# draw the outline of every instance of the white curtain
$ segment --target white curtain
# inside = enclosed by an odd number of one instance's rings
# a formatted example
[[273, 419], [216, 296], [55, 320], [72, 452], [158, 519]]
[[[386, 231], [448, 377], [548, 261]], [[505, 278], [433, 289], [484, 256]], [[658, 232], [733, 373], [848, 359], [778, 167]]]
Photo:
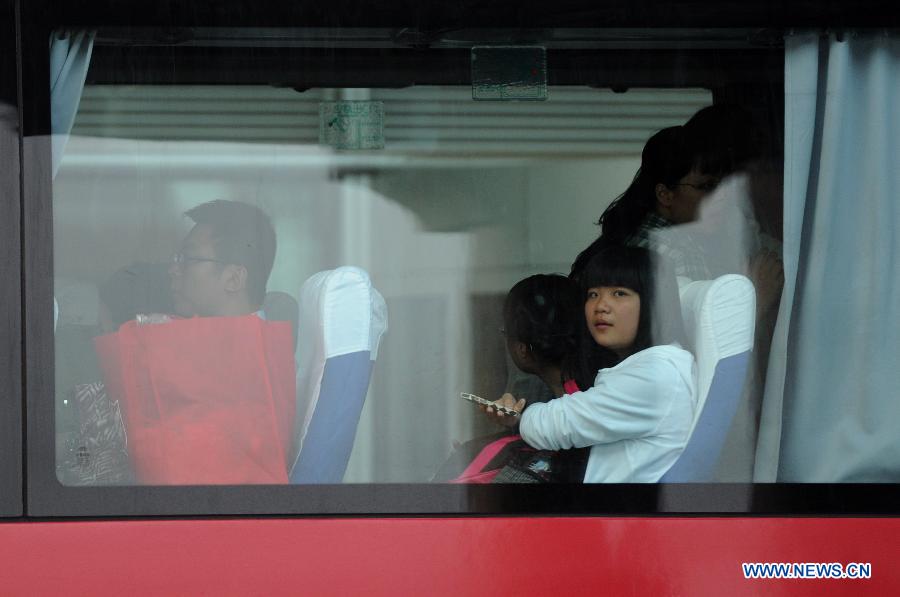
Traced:
[[73, 125], [89, 67], [95, 31], [58, 31], [50, 35], [50, 72], [52, 151], [53, 177], [57, 174], [63, 152]]
[[785, 89], [785, 165], [784, 246], [785, 286], [772, 348], [758, 444], [755, 478], [757, 482], [897, 482], [900, 478], [900, 216], [900, 109], [900, 37], [895, 31], [835, 34], [795, 33], [786, 38]]

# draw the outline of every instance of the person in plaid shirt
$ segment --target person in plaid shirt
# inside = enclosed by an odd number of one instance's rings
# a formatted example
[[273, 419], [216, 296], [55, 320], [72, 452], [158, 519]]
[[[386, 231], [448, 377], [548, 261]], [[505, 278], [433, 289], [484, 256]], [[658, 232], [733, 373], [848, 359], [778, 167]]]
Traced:
[[643, 148], [641, 166], [629, 188], [608, 207], [598, 222], [602, 229], [602, 235], [576, 258], [570, 276], [576, 279], [592, 256], [603, 247], [617, 245], [644, 247], [666, 257], [671, 263], [676, 275], [696, 280], [711, 278], [711, 274], [701, 247], [690, 234], [676, 225], [692, 222], [697, 219], [700, 204], [704, 197], [719, 184], [719, 175], [706, 172], [707, 161], [699, 149], [700, 144], [694, 141], [682, 125], [663, 129], [652, 136]]

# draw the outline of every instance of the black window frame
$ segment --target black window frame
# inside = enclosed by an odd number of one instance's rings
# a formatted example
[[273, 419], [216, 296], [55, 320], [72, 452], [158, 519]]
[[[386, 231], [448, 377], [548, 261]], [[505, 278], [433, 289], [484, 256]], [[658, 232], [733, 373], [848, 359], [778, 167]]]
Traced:
[[22, 411], [22, 321], [21, 286], [22, 272], [21, 249], [22, 239], [20, 227], [21, 209], [20, 133], [17, 64], [16, 8], [13, 0], [3, 0], [0, 4], [0, 106], [0, 180], [0, 455], [0, 487], [0, 517], [18, 517], [23, 515]]
[[[603, 515], [730, 514], [853, 515], [898, 514], [900, 484], [750, 484], [487, 486], [379, 484], [367, 485], [171, 487], [65, 487], [55, 477], [53, 386], [54, 355], [53, 328], [53, 276], [52, 185], [50, 180], [48, 35], [57, 28], [132, 27], [242, 27], [246, 26], [409, 27], [421, 31], [434, 31], [449, 27], [584, 27], [586, 15], [602, 27], [755, 27], [779, 32], [792, 25], [821, 26], [836, 22], [860, 26], [884, 26], [872, 13], [858, 12], [839, 3], [763, 3], [749, 7], [742, 3], [721, 3], [690, 3], [690, 13], [678, 3], [611, 2], [598, 14], [594, 2], [575, 2], [562, 12], [551, 3], [494, 5], [489, 12], [463, 11], [456, 3], [372, 5], [368, 3], [275, 2], [235, 0], [201, 3], [116, 2], [99, 0], [77, 4], [44, 0], [16, 1], [22, 18], [19, 24], [23, 134], [22, 195], [21, 265], [23, 269], [24, 383], [20, 388], [10, 387], [0, 401], [0, 414], [20, 415], [16, 398], [24, 391], [27, 408], [26, 514], [36, 517], [200, 516], [217, 515]], [[689, 56], [690, 50], [672, 50], [671, 57]], [[17, 332], [16, 317], [9, 317], [9, 332]], [[21, 455], [21, 442], [6, 454]], [[16, 475], [13, 471], [0, 468], [0, 475]], [[689, 80], [672, 81], [672, 85], [688, 85]], [[3, 272], [3, 283], [14, 278]]]

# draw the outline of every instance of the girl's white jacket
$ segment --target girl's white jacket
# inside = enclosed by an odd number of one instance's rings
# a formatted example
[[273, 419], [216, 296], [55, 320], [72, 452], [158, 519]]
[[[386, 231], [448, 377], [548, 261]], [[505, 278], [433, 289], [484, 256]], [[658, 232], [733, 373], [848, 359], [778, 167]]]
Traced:
[[646, 349], [628, 357], [614, 367], [600, 370], [592, 388], [543, 403], [532, 404], [523, 412], [520, 428], [521, 436], [534, 448], [554, 450], [576, 447], [591, 447], [584, 481], [624, 483], [639, 482], [656, 482], [675, 462], [687, 443], [697, 403], [696, 365], [692, 354], [676, 345], [661, 345]]

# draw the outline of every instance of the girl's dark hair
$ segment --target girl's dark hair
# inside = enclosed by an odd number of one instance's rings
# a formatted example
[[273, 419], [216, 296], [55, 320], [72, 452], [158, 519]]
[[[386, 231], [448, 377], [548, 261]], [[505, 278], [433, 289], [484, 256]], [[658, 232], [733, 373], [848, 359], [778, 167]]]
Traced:
[[532, 355], [539, 363], [559, 365], [564, 378], [574, 379], [581, 388], [591, 387], [596, 370], [589, 376], [580, 372], [577, 354], [580, 334], [585, 327], [582, 294], [577, 285], [567, 277], [556, 274], [539, 274], [523, 279], [513, 286], [505, 299], [503, 314], [507, 337], [512, 340], [522, 342], [529, 345]]
[[571, 276], [576, 278], [594, 254], [604, 247], [625, 244], [638, 230], [648, 215], [656, 210], [656, 185], [660, 183], [672, 187], [695, 167], [699, 165], [696, 144], [692, 142], [685, 127], [675, 126], [660, 130], [649, 138], [643, 149], [641, 165], [629, 187], [605, 209], [597, 223], [601, 228], [601, 236], [579, 255], [573, 264]]
[[[640, 312], [638, 328], [632, 353], [657, 345], [670, 344], [676, 342], [687, 347], [676, 278], [665, 258], [644, 248], [620, 246], [611, 246], [604, 248], [591, 258], [580, 277], [580, 285], [584, 297], [590, 288], [605, 287], [625, 287], [637, 292], [640, 298]], [[602, 351], [606, 367], [620, 360], [608, 351]], [[583, 338], [595, 345], [585, 324]]]

